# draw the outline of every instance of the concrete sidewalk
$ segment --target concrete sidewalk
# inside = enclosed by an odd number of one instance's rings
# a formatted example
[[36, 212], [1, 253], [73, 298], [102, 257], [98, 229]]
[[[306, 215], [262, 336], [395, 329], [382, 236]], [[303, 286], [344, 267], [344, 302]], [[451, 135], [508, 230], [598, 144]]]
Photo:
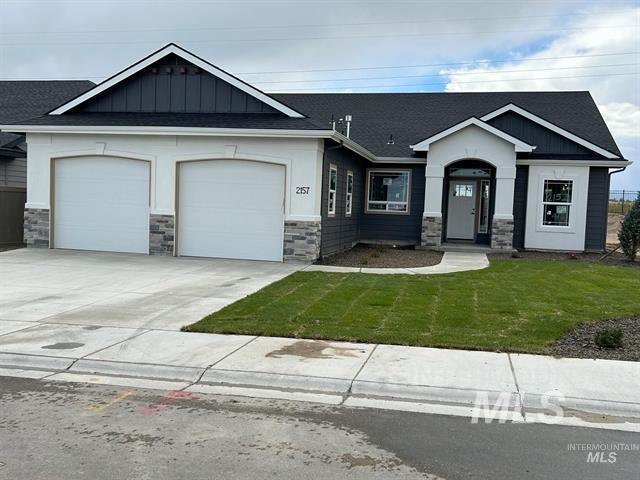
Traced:
[[445, 252], [440, 263], [436, 265], [422, 267], [402, 268], [382, 268], [360, 267], [348, 267], [324, 265], [311, 265], [304, 268], [304, 271], [317, 271], [333, 273], [356, 273], [379, 274], [415, 274], [422, 275], [451, 273], [484, 269], [489, 266], [489, 261], [485, 253], [471, 252]]
[[[509, 421], [556, 423], [640, 431], [640, 363], [603, 360], [561, 359], [543, 356], [264, 337], [189, 333], [158, 330], [16, 322], [2, 322], [0, 334], [0, 375], [35, 378], [57, 381], [87, 382], [164, 389], [310, 401], [336, 405], [361, 406], [491, 418], [501, 411]], [[562, 418], [553, 415], [555, 405], [561, 408]]]

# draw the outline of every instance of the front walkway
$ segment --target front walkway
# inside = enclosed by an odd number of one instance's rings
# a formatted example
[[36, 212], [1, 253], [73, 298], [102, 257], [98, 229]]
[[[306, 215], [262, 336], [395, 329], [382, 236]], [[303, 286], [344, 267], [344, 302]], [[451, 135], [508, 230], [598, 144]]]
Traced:
[[358, 273], [381, 274], [419, 274], [423, 275], [432, 274], [439, 274], [459, 272], [483, 269], [489, 267], [489, 262], [485, 253], [471, 252], [445, 252], [440, 263], [432, 266], [409, 268], [391, 268], [347, 267], [320, 265], [311, 265], [305, 268], [304, 271], [316, 271], [336, 273]]
[[[0, 375], [34, 378], [49, 381], [85, 382], [158, 389], [308, 401], [335, 405], [358, 406], [466, 416], [497, 417], [508, 421], [554, 423], [640, 431], [640, 390], [636, 381], [640, 376], [640, 362], [569, 359], [529, 355], [267, 337], [190, 333], [142, 329], [0, 322]], [[553, 416], [558, 405], [563, 417]]]

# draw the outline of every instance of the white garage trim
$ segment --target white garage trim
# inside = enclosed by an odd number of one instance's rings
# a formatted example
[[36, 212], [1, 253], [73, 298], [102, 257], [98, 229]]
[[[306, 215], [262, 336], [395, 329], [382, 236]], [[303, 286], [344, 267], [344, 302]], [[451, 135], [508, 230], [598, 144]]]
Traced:
[[[287, 198], [288, 180], [287, 170], [290, 163], [283, 160], [267, 161], [255, 159], [264, 156], [246, 156], [234, 157], [235, 150], [228, 156], [222, 156], [218, 154], [210, 157], [176, 161], [175, 190], [175, 216], [174, 255], [197, 256], [209, 256], [223, 258], [243, 258], [259, 260], [283, 261], [283, 256], [285, 209], [285, 203]], [[213, 251], [207, 252], [203, 250], [198, 253], [197, 248], [187, 252], [183, 251], [185, 241], [183, 227], [184, 219], [181, 199], [182, 195], [181, 188], [183, 181], [184, 173], [182, 173], [183, 167], [199, 164], [212, 165], [223, 163], [229, 165], [235, 164], [239, 167], [245, 164], [270, 165], [279, 169], [278, 175], [281, 179], [281, 194], [277, 199], [280, 218], [278, 229], [279, 239], [273, 244], [271, 252], [259, 252], [259, 249], [255, 249], [256, 254], [252, 257], [253, 253], [242, 253], [237, 255], [230, 251], [221, 249], [219, 254]], [[238, 211], [229, 210], [232, 214], [242, 218], [242, 209], [238, 207]], [[246, 232], [252, 236], [251, 226]], [[269, 201], [263, 197], [263, 201]], [[238, 237], [239, 242], [243, 238]]]
[[[90, 250], [120, 251], [134, 253], [149, 253], [149, 215], [151, 203], [151, 170], [152, 162], [149, 160], [145, 160], [118, 155], [96, 154], [96, 152], [87, 152], [82, 156], [78, 150], [72, 155], [50, 157], [50, 173], [49, 177], [50, 181], [49, 204], [50, 217], [49, 222], [49, 248], [74, 248]], [[84, 157], [87, 161], [91, 161], [90, 156], [102, 160], [113, 160], [120, 161], [141, 162], [146, 165], [146, 175], [147, 179], [146, 196], [146, 204], [147, 210], [144, 225], [146, 232], [144, 239], [138, 246], [134, 245], [130, 248], [123, 246], [122, 248], [118, 247], [112, 250], [102, 248], [97, 244], [95, 249], [88, 245], [85, 247], [77, 247], [61, 245], [57, 245], [55, 234], [57, 225], [56, 221], [57, 199], [56, 190], [58, 186], [56, 168], [60, 161], [74, 161], [81, 162]]]

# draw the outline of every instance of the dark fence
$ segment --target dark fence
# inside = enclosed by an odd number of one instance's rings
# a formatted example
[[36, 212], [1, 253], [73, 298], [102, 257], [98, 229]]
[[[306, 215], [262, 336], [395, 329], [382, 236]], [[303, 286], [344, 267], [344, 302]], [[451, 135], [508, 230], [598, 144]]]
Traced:
[[26, 190], [23, 188], [0, 187], [0, 245], [14, 245], [23, 243], [23, 223], [24, 207], [26, 199]]
[[628, 211], [632, 204], [640, 194], [640, 191], [636, 190], [610, 190], [609, 199], [609, 213], [624, 214]]

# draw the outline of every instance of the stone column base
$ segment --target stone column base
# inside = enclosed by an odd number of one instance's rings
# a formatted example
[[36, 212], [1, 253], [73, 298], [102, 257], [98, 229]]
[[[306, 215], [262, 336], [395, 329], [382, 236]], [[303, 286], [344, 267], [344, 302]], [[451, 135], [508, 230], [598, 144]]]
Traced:
[[308, 261], [314, 261], [318, 259], [320, 254], [321, 226], [321, 221], [285, 221], [284, 228], [283, 257], [285, 261], [293, 260]]
[[24, 241], [28, 247], [49, 248], [50, 224], [50, 213], [48, 209], [44, 209], [26, 208], [24, 211]]
[[491, 248], [498, 250], [513, 250], [513, 240], [514, 224], [513, 220], [497, 219], [493, 219], [491, 235]]
[[175, 236], [174, 216], [172, 215], [151, 214], [149, 224], [149, 253], [153, 255], [174, 255], [174, 234]]
[[421, 241], [421, 246], [426, 247], [437, 247], [441, 246], [442, 240], [442, 217], [423, 216], [422, 220]]

